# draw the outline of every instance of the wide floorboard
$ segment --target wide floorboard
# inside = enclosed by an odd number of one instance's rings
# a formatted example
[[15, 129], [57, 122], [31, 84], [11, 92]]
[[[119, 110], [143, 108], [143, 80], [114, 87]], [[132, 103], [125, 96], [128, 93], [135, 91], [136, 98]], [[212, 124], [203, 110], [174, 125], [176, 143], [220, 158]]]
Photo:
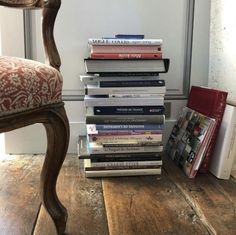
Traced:
[[[82, 165], [76, 156], [68, 155], [64, 163], [58, 180], [57, 189], [59, 197], [68, 210], [69, 216], [67, 226], [67, 234], [74, 235], [142, 235], [171, 234], [175, 235], [202, 234], [223, 234], [236, 235], [236, 186], [235, 171], [229, 180], [219, 180], [210, 174], [199, 174], [195, 180], [188, 179], [168, 158], [164, 162], [163, 172], [161, 176], [147, 176], [88, 179], [84, 177]], [[41, 154], [29, 156], [23, 155], [14, 156], [8, 155], [0, 159], [0, 235], [57, 235], [54, 226], [50, 218], [40, 203], [38, 189], [40, 173], [44, 158]]]

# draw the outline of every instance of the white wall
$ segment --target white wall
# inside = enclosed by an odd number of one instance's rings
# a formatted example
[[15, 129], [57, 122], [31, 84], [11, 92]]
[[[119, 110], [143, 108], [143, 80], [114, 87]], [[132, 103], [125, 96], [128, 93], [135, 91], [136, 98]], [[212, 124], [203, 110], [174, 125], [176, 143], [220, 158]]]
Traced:
[[235, 18], [236, 6], [236, 0], [212, 0], [211, 16], [210, 33], [210, 55], [209, 86], [211, 87], [218, 88], [223, 90], [228, 91], [228, 100], [232, 103], [236, 104], [236, 45], [236, 22]]
[[1, 51], [2, 55], [4, 55], [24, 57], [24, 39], [23, 18], [23, 14], [22, 10], [18, 10], [0, 7], [0, 23], [1, 41], [0, 39], [1, 45]]
[[[164, 54], [172, 60], [170, 73], [164, 75], [167, 82], [174, 88], [178, 88], [174, 92], [181, 93], [183, 84], [183, 54], [185, 42], [185, 37], [184, 30], [186, 26], [186, 17], [185, 8], [187, 0], [180, 0], [176, 1], [168, 0], [151, 0], [147, 1], [137, 0], [122, 0], [118, 2], [109, 0], [102, 0], [98, 2], [70, 0], [62, 2], [62, 7], [59, 13], [55, 28], [55, 36], [60, 53], [62, 57], [62, 71], [64, 79], [64, 91], [67, 95], [75, 97], [82, 92], [83, 88], [79, 80], [79, 75], [84, 72], [83, 58], [87, 56], [87, 38], [97, 36], [97, 37], [113, 35], [116, 33], [145, 33], [146, 38], [154, 38], [159, 37], [164, 39]], [[195, 15], [193, 41], [193, 50], [191, 80], [191, 84], [202, 85], [207, 85], [208, 69], [209, 25], [210, 5], [210, 0], [197, 0], [195, 6]], [[34, 126], [8, 133], [6, 137], [6, 151], [14, 153], [45, 152], [45, 132], [40, 124]], [[71, 139], [69, 148], [69, 152], [76, 152], [76, 139], [78, 135], [85, 133], [84, 123], [83, 102], [79, 101], [66, 101], [66, 108], [69, 117], [71, 130]], [[172, 104], [172, 110], [171, 117], [166, 126], [165, 138], [167, 138], [178, 112], [187, 100], [169, 100]], [[43, 57], [41, 45], [39, 41], [41, 34], [37, 33], [35, 39], [37, 42], [33, 48], [34, 55], [36, 59], [43, 61]], [[33, 19], [35, 23], [39, 23], [40, 18], [37, 14]], [[149, 7], [150, 13], [145, 7]], [[37, 28], [33, 29], [38, 32]]]

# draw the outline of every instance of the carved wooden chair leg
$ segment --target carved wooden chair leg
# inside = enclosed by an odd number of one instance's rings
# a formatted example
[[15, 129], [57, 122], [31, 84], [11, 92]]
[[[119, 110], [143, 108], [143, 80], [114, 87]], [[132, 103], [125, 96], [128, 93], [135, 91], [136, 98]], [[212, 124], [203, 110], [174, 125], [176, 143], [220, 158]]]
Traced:
[[48, 144], [46, 156], [41, 175], [41, 184], [40, 188], [41, 194], [41, 199], [44, 206], [50, 215], [56, 227], [57, 233], [60, 235], [64, 233], [66, 228], [66, 223], [68, 215], [66, 209], [60, 202], [57, 196], [56, 190], [56, 186], [57, 178], [66, 155], [69, 139], [69, 125], [67, 117], [65, 113], [64, 107], [60, 107], [50, 111], [50, 117], [48, 122], [44, 123], [45, 128], [46, 128]]

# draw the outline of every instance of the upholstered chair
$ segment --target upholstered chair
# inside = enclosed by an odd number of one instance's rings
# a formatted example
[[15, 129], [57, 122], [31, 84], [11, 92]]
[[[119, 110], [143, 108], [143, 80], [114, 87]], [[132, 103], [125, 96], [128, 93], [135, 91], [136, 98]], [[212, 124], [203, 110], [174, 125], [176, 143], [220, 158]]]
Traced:
[[45, 64], [31, 60], [13, 57], [4, 56], [0, 56], [0, 133], [9, 131], [37, 123], [42, 123], [46, 130], [47, 136], [47, 149], [40, 180], [40, 189], [41, 201], [47, 211], [50, 215], [56, 227], [58, 234], [63, 234], [66, 228], [67, 212], [65, 208], [59, 201], [56, 191], [56, 186], [57, 178], [66, 155], [69, 139], [69, 126], [67, 117], [62, 100], [62, 77], [59, 70], [61, 64], [59, 55], [53, 37], [53, 31], [55, 19], [61, 3], [61, 0], [0, 0], [0, 5], [8, 7], [27, 9], [42, 8], [42, 31], [46, 60]]

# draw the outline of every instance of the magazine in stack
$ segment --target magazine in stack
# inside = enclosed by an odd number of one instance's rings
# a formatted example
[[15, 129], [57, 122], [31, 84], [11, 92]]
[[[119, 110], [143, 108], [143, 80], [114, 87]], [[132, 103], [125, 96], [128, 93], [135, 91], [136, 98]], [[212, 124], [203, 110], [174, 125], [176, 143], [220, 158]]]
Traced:
[[124, 35], [106, 39], [88, 39], [89, 51], [89, 58], [85, 58], [85, 68], [86, 74], [79, 76], [85, 87], [85, 93], [84, 104], [86, 108], [86, 120], [87, 136], [79, 136], [78, 147], [78, 154], [81, 159], [84, 159], [84, 169], [87, 177], [122, 176], [145, 175], [161, 175], [163, 146], [162, 142], [163, 129], [165, 121], [164, 110], [165, 81], [159, 77], [159, 73], [168, 72], [169, 60], [162, 58], [162, 40], [158, 39], [141, 39], [135, 35]]
[[216, 123], [215, 119], [209, 117], [187, 107], [184, 107], [182, 112], [175, 125], [174, 126], [166, 146], [166, 151], [167, 153], [177, 165], [181, 167], [185, 173], [189, 178], [194, 178], [196, 175], [203, 160], [213, 134]]

